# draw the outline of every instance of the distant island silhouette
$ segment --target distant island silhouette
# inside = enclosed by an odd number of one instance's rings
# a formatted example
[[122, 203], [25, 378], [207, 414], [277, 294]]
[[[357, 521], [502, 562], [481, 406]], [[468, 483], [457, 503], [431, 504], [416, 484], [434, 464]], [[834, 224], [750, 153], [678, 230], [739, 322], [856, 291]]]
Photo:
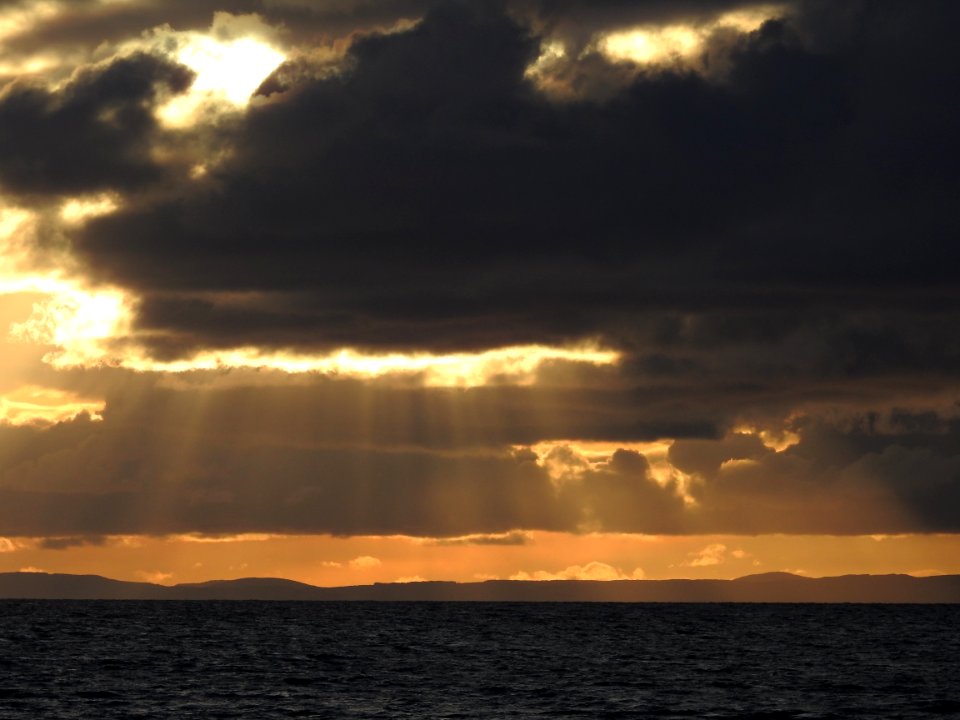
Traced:
[[468, 583], [436, 581], [333, 587], [320, 587], [281, 578], [249, 578], [163, 586], [150, 583], [119, 581], [100, 576], [27, 572], [0, 573], [0, 599], [209, 600], [336, 601], [497, 601], [520, 602], [737, 602], [840, 603], [960, 603], [960, 575], [917, 577], [906, 575], [850, 575], [814, 578], [779, 572], [751, 575], [731, 580], [693, 580], [689, 579], [598, 581], [570, 580], [542, 581], [492, 580]]

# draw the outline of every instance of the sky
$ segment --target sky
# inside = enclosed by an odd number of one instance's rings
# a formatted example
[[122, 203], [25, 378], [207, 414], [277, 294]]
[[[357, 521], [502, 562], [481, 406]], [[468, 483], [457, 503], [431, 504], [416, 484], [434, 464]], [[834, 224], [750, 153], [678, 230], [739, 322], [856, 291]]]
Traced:
[[946, 0], [793, 0], [765, 3], [724, 0], [194, 0], [7, 0], [0, 13], [0, 571], [78, 572], [165, 583], [275, 575], [328, 586], [413, 580], [723, 578], [776, 570], [819, 576], [848, 573], [960, 574], [960, 215], [957, 4]]

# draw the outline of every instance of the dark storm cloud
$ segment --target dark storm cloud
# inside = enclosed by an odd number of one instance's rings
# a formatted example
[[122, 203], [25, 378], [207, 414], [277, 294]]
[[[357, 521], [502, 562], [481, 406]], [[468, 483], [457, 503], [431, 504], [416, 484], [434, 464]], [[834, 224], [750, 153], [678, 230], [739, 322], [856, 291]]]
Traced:
[[[816, 426], [805, 429], [801, 443], [780, 453], [727, 449], [727, 464], [710, 467], [693, 493], [710, 517], [710, 527], [736, 527], [747, 533], [787, 532], [796, 533], [859, 534], [875, 532], [870, 528], [883, 527], [899, 528], [898, 532], [958, 532], [956, 508], [960, 506], [960, 429], [955, 422], [951, 433], [944, 435], [892, 435], [858, 432], [840, 432], [835, 428]], [[672, 448], [692, 457], [698, 450], [680, 443]], [[698, 454], [709, 454], [714, 450], [701, 446]]]
[[107, 538], [100, 536], [82, 535], [84, 536], [50, 537], [44, 537], [39, 540], [38, 547], [45, 550], [64, 550], [76, 547], [93, 546], [101, 546], [107, 543]]
[[702, 477], [713, 477], [719, 470], [722, 464], [729, 460], [755, 460], [769, 455], [772, 451], [764, 445], [756, 435], [736, 434], [719, 441], [699, 440], [682, 440], [673, 444], [669, 451], [669, 458], [672, 465], [683, 472], [690, 474], [696, 474]]
[[64, 89], [55, 91], [27, 82], [15, 82], [0, 91], [0, 186], [8, 193], [43, 194], [69, 194], [114, 189], [128, 190], [158, 180], [163, 171], [150, 156], [156, 128], [152, 105], [160, 95], [184, 91], [192, 80], [192, 73], [183, 67], [147, 54], [134, 54], [103, 66], [87, 68], [74, 77]]
[[[798, 5], [790, 16], [726, 45], [727, 71], [721, 79], [680, 70], [642, 73], [607, 102], [554, 102], [536, 90], [524, 74], [540, 43], [531, 30], [492, 10], [447, 3], [410, 31], [357, 40], [347, 74], [304, 82], [252, 109], [231, 140], [235, 154], [179, 199], [129, 209], [90, 224], [76, 245], [96, 274], [145, 292], [140, 328], [157, 333], [157, 352], [170, 356], [206, 346], [338, 347], [463, 349], [602, 336], [615, 345], [631, 337], [631, 324], [643, 310], [743, 307], [817, 307], [824, 314], [902, 303], [920, 314], [945, 298], [955, 308], [954, 214], [957, 102], [941, 89], [960, 67], [948, 29], [956, 8], [944, 3], [905, 7], [881, 2], [842, 11], [849, 31], [818, 45], [832, 5]], [[934, 343], [949, 343], [946, 318], [924, 317]], [[259, 292], [238, 305], [234, 291]]]

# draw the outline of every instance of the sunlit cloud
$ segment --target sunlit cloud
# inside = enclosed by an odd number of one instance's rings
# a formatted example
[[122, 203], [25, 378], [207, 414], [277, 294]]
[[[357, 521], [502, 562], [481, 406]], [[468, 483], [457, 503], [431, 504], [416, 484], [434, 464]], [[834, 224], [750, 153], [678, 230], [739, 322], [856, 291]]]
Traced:
[[139, 571], [137, 574], [138, 578], [147, 582], [163, 585], [168, 585], [173, 583], [171, 581], [175, 575], [173, 573], [160, 571]]
[[602, 470], [611, 460], [618, 449], [639, 453], [647, 460], [650, 476], [663, 487], [673, 484], [688, 506], [697, 503], [688, 490], [694, 478], [673, 466], [669, 460], [669, 451], [674, 441], [670, 439], [642, 442], [614, 442], [571, 440], [557, 440], [543, 441], [529, 447], [537, 456], [537, 463], [546, 469], [551, 478], [557, 483], [579, 480], [586, 472]]
[[371, 378], [390, 376], [418, 376], [425, 386], [472, 387], [498, 381], [527, 386], [535, 381], [537, 370], [546, 362], [561, 361], [599, 365], [613, 365], [619, 360], [619, 353], [589, 345], [568, 348], [533, 345], [502, 348], [475, 353], [432, 354], [418, 353], [364, 354], [351, 349], [344, 349], [328, 354], [300, 354], [289, 352], [272, 352], [250, 347], [221, 351], [203, 351], [186, 360], [163, 361], [155, 359], [141, 351], [133, 351], [125, 357], [116, 359], [115, 364], [132, 370], [174, 373], [235, 368], [278, 370], [289, 373], [316, 373], [342, 377]]
[[376, 568], [382, 564], [381, 560], [372, 556], [359, 556], [349, 562], [349, 567], [353, 569], [365, 569]]
[[50, 55], [35, 55], [28, 57], [2, 62], [0, 62], [0, 76], [24, 76], [44, 73], [44, 72], [60, 65], [60, 60], [54, 56]]
[[86, 412], [93, 420], [101, 420], [105, 404], [103, 400], [84, 399], [75, 393], [32, 385], [27, 385], [0, 396], [0, 421], [15, 425], [40, 423], [49, 424], [70, 420]]
[[18, 545], [15, 541], [5, 537], [0, 537], [0, 553], [7, 553], [14, 552], [18, 549]]
[[214, 544], [260, 542], [264, 542], [281, 537], [273, 534], [259, 533], [240, 533], [242, 534], [222, 535], [182, 534], [168, 537], [169, 539], [176, 542]]
[[742, 8], [724, 13], [717, 19], [706, 26], [712, 30], [720, 28], [731, 28], [743, 32], [752, 32], [759, 29], [766, 21], [784, 16], [787, 7], [782, 4], [762, 4], [754, 6]]
[[549, 81], [551, 71], [568, 58], [568, 52], [563, 43], [557, 40], [546, 40], [541, 43], [540, 53], [535, 61], [527, 67], [525, 74], [527, 78], [541, 84]]
[[445, 538], [426, 538], [418, 541], [426, 545], [446, 547], [465, 546], [520, 546], [530, 544], [533, 540], [532, 533], [517, 530], [503, 533], [474, 534]]
[[782, 15], [784, 7], [776, 5], [763, 5], [722, 14], [711, 22], [695, 25], [642, 26], [613, 32], [599, 38], [595, 46], [599, 51], [613, 60], [630, 62], [640, 65], [661, 64], [689, 60], [699, 54], [710, 35], [719, 30], [726, 28], [746, 33], [756, 30], [766, 21]]
[[802, 440], [799, 434], [786, 428], [761, 428], [754, 425], [742, 424], [734, 428], [733, 432], [740, 434], [757, 435], [766, 447], [777, 452], [782, 452], [799, 443]]
[[707, 546], [695, 553], [692, 553], [690, 558], [684, 565], [691, 567], [707, 567], [721, 564], [725, 561], [725, 557], [727, 550], [727, 546], [721, 543], [715, 543]]
[[[639, 72], [649, 68], [674, 67], [703, 71], [708, 68], [703, 62], [710, 40], [719, 33], [747, 33], [757, 30], [766, 21], [784, 16], [787, 10], [784, 4], [762, 4], [704, 18], [679, 21], [667, 24], [646, 24], [622, 27], [598, 32], [584, 44], [576, 44], [565, 38], [547, 36], [541, 42], [539, 56], [526, 68], [525, 77], [541, 91], [558, 100], [567, 100], [587, 97], [604, 98], [617, 87], [629, 82]], [[595, 61], [598, 56], [618, 66], [614, 72], [599, 70]]]
[[108, 214], [115, 211], [119, 206], [117, 198], [110, 194], [100, 194], [94, 196], [68, 199], [61, 205], [60, 216], [64, 223], [71, 225], [79, 224], [91, 218]]
[[56, 2], [49, 0], [42, 0], [37, 2], [22, 4], [14, 4], [10, 7], [0, 9], [0, 41], [21, 34], [37, 24], [49, 21], [62, 12], [66, 6], [64, 2]]
[[622, 570], [606, 563], [592, 560], [584, 565], [573, 565], [557, 572], [539, 570], [532, 572], [520, 571], [511, 576], [509, 580], [532, 581], [581, 580], [601, 581], [624, 580], [635, 580], [644, 579], [646, 576], [642, 568], [635, 568], [631, 573], [626, 573]]

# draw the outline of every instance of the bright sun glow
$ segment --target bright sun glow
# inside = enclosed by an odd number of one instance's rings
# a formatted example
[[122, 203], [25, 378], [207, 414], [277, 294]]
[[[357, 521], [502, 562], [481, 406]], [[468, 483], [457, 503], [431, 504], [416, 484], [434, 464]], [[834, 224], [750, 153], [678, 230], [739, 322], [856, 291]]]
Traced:
[[198, 73], [192, 89], [196, 91], [220, 94], [235, 105], [244, 105], [259, 85], [284, 59], [284, 54], [253, 38], [245, 38], [227, 42], [220, 42], [211, 38], [201, 36], [188, 43], [177, 55], [177, 59]]
[[675, 58], [689, 58], [698, 51], [701, 43], [701, 37], [694, 29], [682, 26], [669, 26], [664, 28], [650, 29], [639, 29], [611, 34], [602, 40], [600, 46], [603, 53], [617, 60], [626, 60], [640, 64], [647, 64]]
[[199, 34], [191, 34], [175, 56], [177, 60], [190, 68], [196, 73], [196, 77], [188, 93], [174, 98], [159, 109], [159, 117], [166, 125], [181, 126], [191, 123], [204, 105], [227, 105], [237, 108], [245, 106], [256, 89], [285, 59], [284, 54], [262, 41], [249, 37], [225, 41]]

